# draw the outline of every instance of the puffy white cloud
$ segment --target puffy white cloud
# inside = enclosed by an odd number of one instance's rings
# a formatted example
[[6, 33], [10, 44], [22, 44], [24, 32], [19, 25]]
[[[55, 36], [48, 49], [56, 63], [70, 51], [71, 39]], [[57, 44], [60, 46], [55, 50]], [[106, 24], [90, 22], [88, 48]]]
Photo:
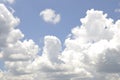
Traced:
[[45, 22], [51, 23], [55, 24], [60, 22], [61, 16], [60, 18], [60, 14], [58, 14], [52, 9], [46, 9], [40, 12], [40, 16], [42, 17]]
[[33, 40], [26, 40], [20, 41], [24, 36], [24, 34], [18, 29], [16, 27], [20, 22], [19, 18], [13, 16], [13, 14], [8, 10], [4, 4], [0, 4], [0, 58], [1, 58], [0, 60], [4, 61], [4, 67], [5, 67], [7, 71], [1, 71], [0, 75], [2, 75], [0, 79], [3, 80], [18, 80], [18, 79], [22, 80], [27, 79], [27, 80], [30, 78], [24, 77], [25, 75], [22, 77], [18, 76], [21, 75], [26, 74], [30, 74], [32, 71], [29, 70], [27, 65], [31, 64], [35, 57], [36, 57], [39, 50], [39, 47], [35, 44]]
[[60, 55], [61, 47], [61, 43], [59, 39], [53, 36], [46, 36], [44, 40], [46, 42], [44, 43], [45, 45], [43, 49], [43, 54], [47, 56], [48, 56], [49, 60], [52, 62], [57, 62], [58, 60], [58, 55]]
[[35, 44], [36, 43], [32, 40], [25, 40], [21, 41], [20, 39], [24, 37], [24, 35], [19, 29], [15, 28], [19, 23], [20, 21], [18, 18], [14, 17], [12, 13], [2, 4], [0, 4], [0, 35], [0, 57], [4, 61], [4, 65], [6, 69], [2, 71], [0, 71], [0, 79], [3, 80], [56, 80], [119, 80], [120, 78], [120, 41], [119, 43], [120, 35], [120, 20], [119, 20], [115, 22], [110, 18], [107, 17], [107, 14], [105, 14], [101, 11], [99, 11], [92, 9], [87, 11], [86, 14], [85, 18], [80, 19], [81, 23], [82, 23], [81, 26], [78, 26], [72, 29], [71, 32], [70, 36], [66, 39], [65, 40], [65, 48], [62, 50], [61, 42], [57, 37], [53, 36], [45, 36], [44, 41], [44, 45], [43, 49], [42, 54], [41, 56], [37, 54], [39, 50], [39, 46]]
[[[50, 36], [45, 37], [45, 44], [43, 54], [39, 60], [41, 60], [46, 54], [46, 60], [47, 64], [44, 64], [44, 67], [41, 67], [40, 71], [41, 71], [47, 75], [42, 79], [47, 80], [47, 79], [52, 80], [76, 80], [102, 80], [100, 79], [105, 80], [112, 79], [110, 80], [119, 79], [120, 73], [119, 75], [120, 70], [119, 66], [120, 58], [119, 54], [120, 50], [119, 37], [120, 32], [119, 31], [119, 24], [120, 24], [119, 20], [114, 23], [116, 24], [114, 24], [112, 19], [111, 18], [107, 18], [107, 14], [105, 14], [101, 11], [97, 11], [97, 10], [92, 9], [87, 11], [86, 16], [87, 17], [83, 18], [80, 20], [82, 24], [81, 26], [78, 26], [72, 29], [72, 31], [71, 36], [66, 39], [65, 42], [65, 49], [60, 53], [62, 54], [58, 54], [61, 46], [60, 47], [59, 44], [59, 40], [54, 37]], [[55, 45], [55, 41], [58, 44], [58, 45], [57, 45]], [[55, 62], [59, 60], [59, 62], [55, 63]], [[112, 76], [110, 79], [109, 76]]]
[[[119, 67], [120, 63], [120, 58], [119, 54], [120, 50], [120, 45], [118, 40], [119, 36], [119, 20], [114, 24], [112, 19], [108, 18], [107, 19], [107, 14], [103, 14], [103, 12], [101, 11], [96, 11], [92, 9], [93, 10], [88, 10], [86, 14], [87, 14], [85, 18], [83, 18], [80, 20], [82, 24], [80, 27], [75, 27], [77, 28], [72, 29], [72, 34], [70, 38], [66, 39], [65, 43], [66, 47], [62, 54], [62, 55], [61, 59], [65, 62], [67, 63], [75, 66], [75, 68], [79, 68], [81, 67], [87, 71], [92, 75], [92, 79], [91, 77], [89, 78], [87, 80], [102, 80], [107, 80], [109, 79], [105, 78], [109, 73], [112, 77], [112, 74], [116, 74], [119, 75], [120, 69]], [[74, 79], [77, 80], [81, 79], [81, 78], [77, 78], [79, 79]], [[82, 78], [82, 80], [85, 80], [87, 79], [85, 78], [85, 79]]]
[[5, 58], [5, 59], [17, 61], [18, 60], [24, 60], [33, 59], [37, 54], [39, 49], [37, 45], [35, 45], [35, 43], [31, 40], [28, 41], [26, 40], [22, 42], [19, 41], [14, 44], [15, 45], [10, 45], [7, 47], [3, 49], [4, 54], [3, 52], [3, 54]]

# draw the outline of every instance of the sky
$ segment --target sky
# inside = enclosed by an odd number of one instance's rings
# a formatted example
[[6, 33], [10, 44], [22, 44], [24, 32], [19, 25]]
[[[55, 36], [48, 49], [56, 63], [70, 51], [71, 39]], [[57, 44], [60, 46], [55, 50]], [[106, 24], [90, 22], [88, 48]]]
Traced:
[[[19, 27], [25, 35], [27, 39], [31, 39], [31, 38], [39, 44], [41, 42], [41, 38], [43, 41], [44, 36], [47, 35], [53, 35], [59, 37], [62, 41], [63, 43], [66, 37], [71, 31], [72, 28], [81, 24], [79, 19], [85, 17], [86, 13], [86, 11], [93, 8], [93, 9], [100, 10], [104, 11], [104, 13], [107, 13], [109, 17], [113, 18], [114, 20], [118, 20], [120, 17], [119, 12], [115, 12], [115, 9], [119, 9], [120, 8], [120, 4], [119, 0], [113, 0], [109, 1], [105, 0], [95, 0], [94, 2], [90, 0], [81, 0], [69, 1], [71, 0], [59, 1], [54, 0], [50, 1], [43, 0], [45, 1], [39, 0], [40, 1], [36, 0], [33, 1], [29, 0], [16, 0], [14, 4], [10, 5], [15, 11], [15, 15], [20, 18], [21, 22], [19, 25]], [[46, 23], [39, 15], [39, 13], [46, 9], [52, 9], [56, 11], [56, 13], [60, 14], [61, 18], [60, 22], [59, 23], [54, 25], [55, 24]]]
[[109, 0], [111, 1], [103, 0], [76, 0], [72, 1], [68, 0], [63, 1], [57, 0], [59, 1], [53, 0], [49, 1], [45, 0], [33, 0], [35, 1], [29, 0], [0, 0], [0, 80], [120, 80], [120, 22], [120, 0]]

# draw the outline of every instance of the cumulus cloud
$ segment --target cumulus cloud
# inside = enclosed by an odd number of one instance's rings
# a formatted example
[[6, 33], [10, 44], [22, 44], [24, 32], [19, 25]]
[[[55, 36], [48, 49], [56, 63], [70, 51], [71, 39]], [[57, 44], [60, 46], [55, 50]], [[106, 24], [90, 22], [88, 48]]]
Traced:
[[40, 16], [42, 17], [45, 22], [51, 23], [55, 24], [60, 22], [61, 16], [60, 18], [60, 14], [58, 14], [52, 9], [46, 9], [40, 12]]
[[113, 19], [107, 17], [107, 14], [103, 13], [103, 11], [100, 11], [92, 9], [87, 11], [85, 17], [81, 19], [80, 20], [82, 24], [72, 29], [70, 35], [65, 41], [64, 46], [65, 44], [65, 48], [62, 50], [61, 42], [57, 37], [53, 36], [45, 36], [44, 39], [44, 45], [43, 49], [42, 54], [41, 56], [37, 54], [39, 51], [39, 46], [35, 44], [35, 43], [32, 39], [28, 40], [25, 40], [21, 41], [21, 40], [24, 36], [24, 35], [16, 26], [20, 23], [20, 19], [16, 17], [2, 4], [0, 4], [0, 35], [0, 61], [1, 59], [5, 62], [4, 63], [5, 70], [1, 70], [0, 73], [0, 79], [3, 80], [119, 80], [120, 78], [120, 41], [119, 43], [120, 37], [120, 20], [117, 20], [115, 23]]
[[9, 77], [10, 77], [9, 79], [13, 80], [17, 80], [20, 78], [17, 79], [15, 75], [15, 79], [14, 78], [12, 74], [17, 75], [25, 74], [27, 73], [31, 73], [27, 68], [26, 71], [25, 72], [25, 67], [26, 69], [28, 64], [32, 64], [31, 63], [36, 56], [39, 50], [39, 47], [35, 44], [33, 40], [26, 40], [20, 41], [24, 36], [24, 34], [18, 29], [15, 27], [20, 23], [20, 19], [16, 17], [14, 17], [12, 13], [6, 8], [4, 4], [0, 4], [0, 56], [1, 60], [3, 60], [7, 71], [5, 72], [1, 72], [2, 76], [3, 75], [1, 79], [4, 80], [8, 80], [8, 78]]

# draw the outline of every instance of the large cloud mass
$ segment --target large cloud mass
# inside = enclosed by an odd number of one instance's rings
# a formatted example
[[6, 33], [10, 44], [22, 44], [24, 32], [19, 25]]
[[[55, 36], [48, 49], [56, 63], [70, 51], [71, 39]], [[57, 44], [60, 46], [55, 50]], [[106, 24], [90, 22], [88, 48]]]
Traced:
[[39, 51], [39, 47], [35, 43], [33, 40], [25, 40], [21, 41], [21, 40], [24, 36], [24, 35], [20, 30], [16, 28], [20, 21], [18, 18], [13, 16], [3, 4], [0, 4], [0, 60], [3, 60], [5, 69], [0, 71], [0, 80], [120, 80], [120, 40], [119, 42], [120, 36], [120, 20], [116, 21], [116, 22], [112, 19], [107, 17], [107, 14], [105, 14], [101, 11], [99, 11], [92, 9], [87, 11], [86, 14], [85, 18], [80, 19], [81, 23], [81, 26], [78, 26], [72, 29], [71, 32], [70, 36], [66, 39], [65, 40], [65, 47], [62, 51], [61, 43], [59, 39], [57, 37], [53, 36], [45, 36], [44, 40], [44, 44], [43, 51], [41, 56], [37, 54]]

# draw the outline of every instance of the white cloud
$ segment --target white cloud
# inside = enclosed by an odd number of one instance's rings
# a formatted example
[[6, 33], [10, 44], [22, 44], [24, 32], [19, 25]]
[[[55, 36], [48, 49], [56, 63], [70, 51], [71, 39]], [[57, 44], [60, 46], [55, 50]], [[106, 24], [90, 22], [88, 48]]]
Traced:
[[0, 35], [0, 58], [4, 61], [4, 65], [6, 69], [7, 70], [0, 71], [0, 79], [3, 80], [40, 80], [92, 80], [119, 80], [120, 78], [120, 41], [119, 43], [120, 37], [120, 20], [119, 20], [114, 23], [115, 22], [111, 18], [107, 18], [107, 14], [105, 14], [101, 11], [99, 11], [92, 9], [87, 11], [85, 18], [80, 19], [82, 25], [76, 27], [71, 30], [71, 36], [70, 36], [66, 39], [65, 40], [65, 49], [62, 50], [61, 42], [57, 37], [53, 36], [45, 36], [44, 40], [44, 44], [43, 51], [41, 56], [37, 54], [39, 50], [39, 48], [32, 39], [20, 41], [24, 36], [24, 35], [20, 30], [16, 28], [20, 21], [18, 18], [14, 17], [12, 13], [2, 4], [0, 4]]
[[45, 22], [51, 23], [55, 24], [60, 22], [61, 16], [60, 18], [60, 14], [58, 14], [52, 9], [46, 9], [40, 12], [40, 16], [42, 17]]
[[[23, 79], [20, 77], [16, 77], [19, 75], [30, 73], [33, 71], [29, 71], [28, 67], [25, 65], [30, 64], [31, 64], [34, 58], [36, 57], [39, 50], [39, 47], [35, 44], [33, 40], [26, 40], [20, 41], [20, 39], [24, 37], [24, 34], [18, 29], [16, 27], [20, 22], [19, 18], [13, 16], [13, 14], [6, 8], [4, 4], [0, 4], [0, 26], [1, 24], [0, 29], [0, 59], [1, 57], [3, 62], [4, 61], [5, 66], [8, 71], [4, 72], [1, 72], [2, 76], [3, 75], [0, 79], [3, 80], [7, 80], [9, 79], [14, 80]], [[24, 76], [23, 78], [25, 78]], [[28, 78], [29, 80], [29, 77]]]
[[10, 4], [12, 4], [16, 1], [14, 0], [4, 0], [4, 2], [6, 2]]
[[3, 4], [0, 4], [0, 12], [1, 10], [0, 15], [0, 23], [1, 25], [0, 30], [0, 47], [7, 45], [9, 43], [11, 43], [17, 40], [18, 39], [22, 38], [24, 36], [21, 32], [20, 30], [16, 29], [13, 28], [16, 27], [20, 22], [20, 20], [16, 17], [13, 16], [7, 9]]

